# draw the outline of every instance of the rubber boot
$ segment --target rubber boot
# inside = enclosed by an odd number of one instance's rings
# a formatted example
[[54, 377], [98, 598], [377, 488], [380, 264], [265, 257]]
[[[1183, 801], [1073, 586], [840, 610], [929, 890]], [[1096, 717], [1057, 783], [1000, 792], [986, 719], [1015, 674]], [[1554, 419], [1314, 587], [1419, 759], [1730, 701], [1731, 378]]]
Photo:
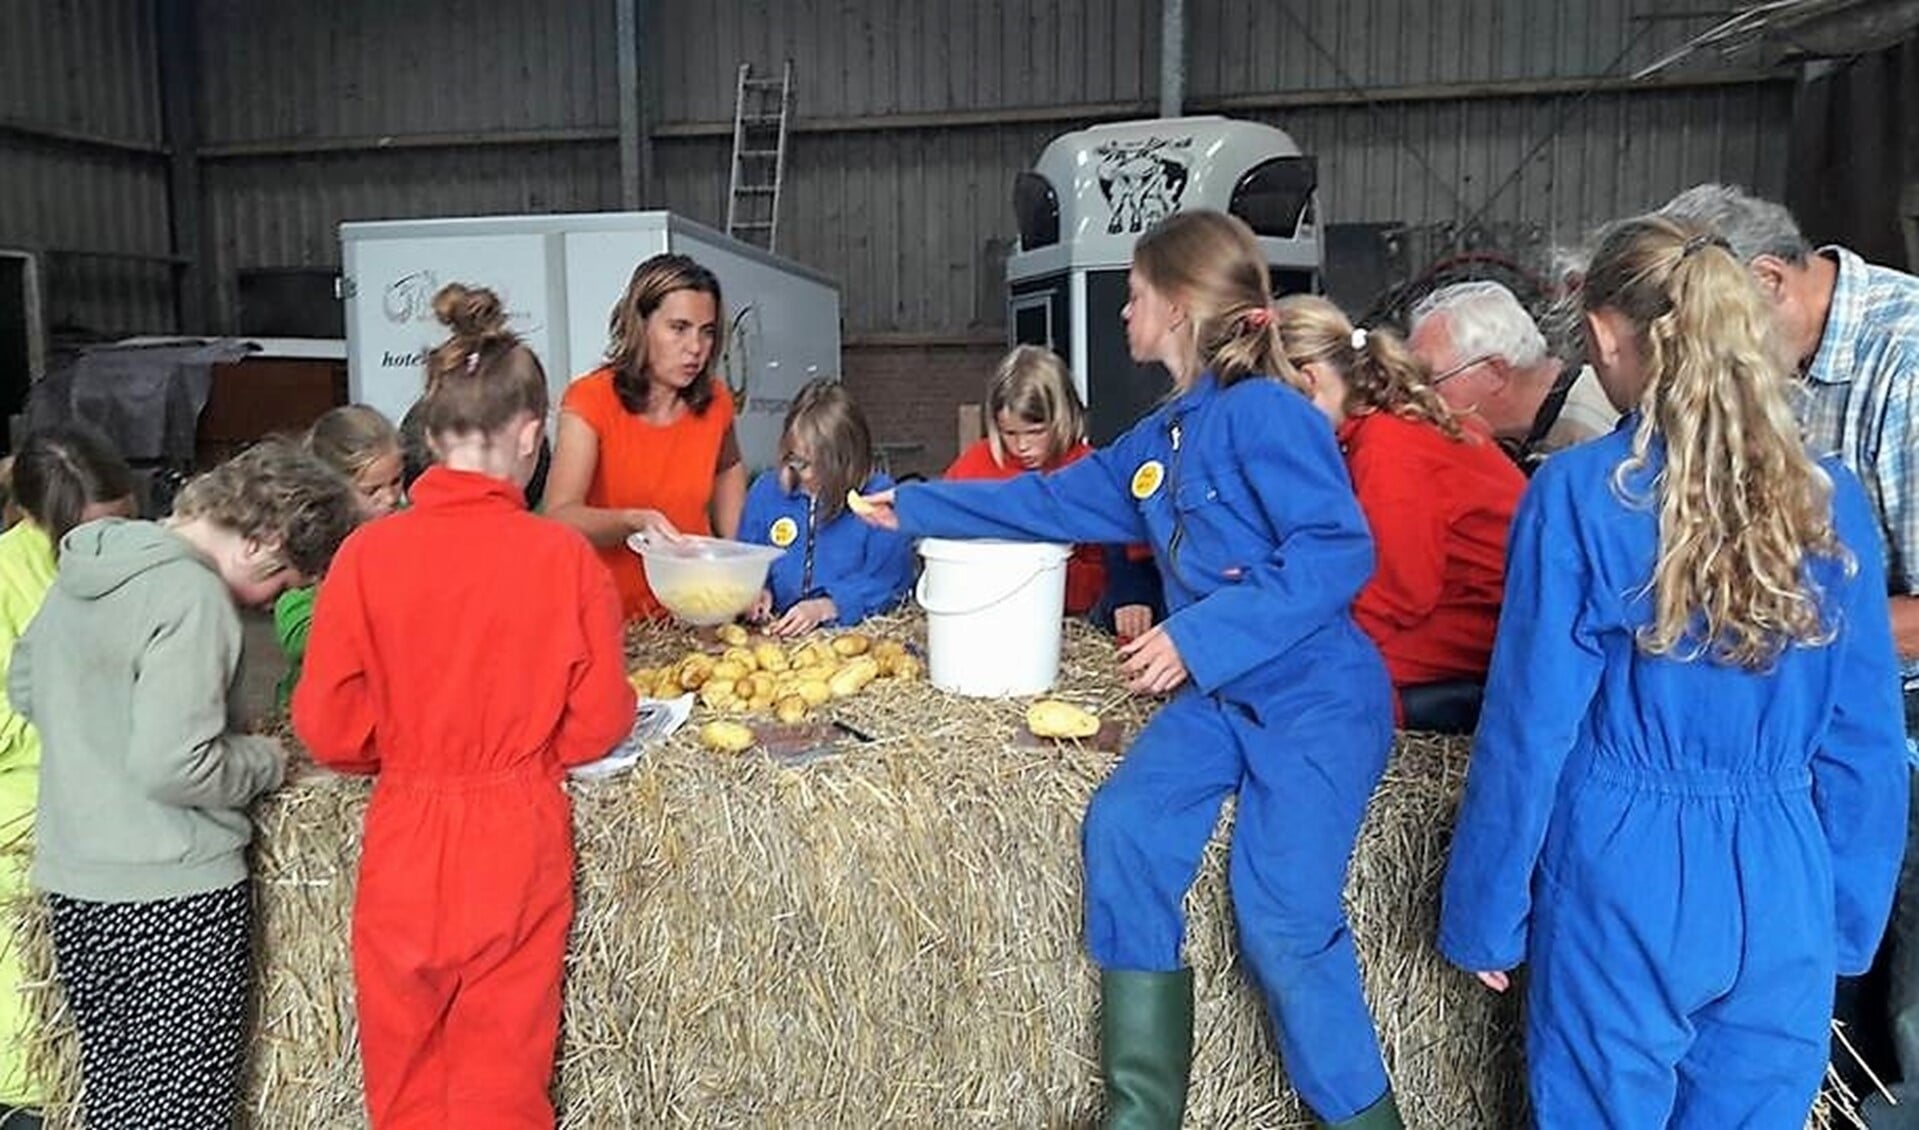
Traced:
[[1330, 1130], [1404, 1130], [1404, 1125], [1391, 1090], [1366, 1109], [1346, 1120], [1335, 1123], [1321, 1123]]
[[1193, 1042], [1193, 977], [1190, 968], [1171, 972], [1101, 971], [1101, 1060], [1106, 1096], [1105, 1130], [1178, 1130], [1187, 1097]]

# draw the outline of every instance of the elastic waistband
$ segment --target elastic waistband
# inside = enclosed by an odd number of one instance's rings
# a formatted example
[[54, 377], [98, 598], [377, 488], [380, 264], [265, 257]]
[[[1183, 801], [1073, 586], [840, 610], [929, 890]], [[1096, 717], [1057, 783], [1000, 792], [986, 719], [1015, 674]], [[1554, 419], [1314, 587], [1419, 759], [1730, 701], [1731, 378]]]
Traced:
[[1666, 769], [1613, 762], [1594, 762], [1588, 770], [1589, 779], [1641, 791], [1677, 796], [1702, 797], [1731, 797], [1803, 791], [1811, 787], [1811, 773], [1805, 766], [1797, 766], [1770, 771], [1735, 772], [1694, 769]]
[[561, 778], [561, 770], [541, 759], [535, 759], [503, 769], [482, 771], [450, 772], [423, 770], [412, 768], [383, 768], [376, 779], [375, 789], [382, 787], [442, 793], [479, 791], [522, 786], [544, 782], [558, 783]]

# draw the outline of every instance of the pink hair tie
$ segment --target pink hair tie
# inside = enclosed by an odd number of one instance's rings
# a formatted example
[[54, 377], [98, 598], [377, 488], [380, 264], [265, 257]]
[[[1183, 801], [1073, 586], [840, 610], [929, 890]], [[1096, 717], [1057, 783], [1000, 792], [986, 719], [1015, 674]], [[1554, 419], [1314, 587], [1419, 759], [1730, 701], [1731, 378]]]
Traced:
[[1255, 308], [1244, 315], [1244, 322], [1253, 328], [1262, 330], [1268, 328], [1273, 324], [1274, 316], [1270, 307], [1262, 306]]
[[476, 372], [480, 360], [478, 350], [468, 352], [466, 360], [466, 371], [470, 374]]

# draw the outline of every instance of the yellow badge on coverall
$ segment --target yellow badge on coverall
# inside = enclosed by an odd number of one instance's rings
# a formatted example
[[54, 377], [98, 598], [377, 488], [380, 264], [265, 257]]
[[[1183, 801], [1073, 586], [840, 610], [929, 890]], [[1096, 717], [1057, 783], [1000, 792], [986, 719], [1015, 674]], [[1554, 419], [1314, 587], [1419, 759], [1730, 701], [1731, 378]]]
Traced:
[[1141, 464], [1134, 473], [1131, 482], [1131, 493], [1136, 500], [1145, 500], [1154, 494], [1160, 487], [1164, 479], [1164, 465], [1156, 460], [1150, 460]]
[[797, 538], [798, 531], [796, 522], [790, 517], [780, 517], [769, 527], [769, 540], [772, 545], [782, 549], [791, 546]]

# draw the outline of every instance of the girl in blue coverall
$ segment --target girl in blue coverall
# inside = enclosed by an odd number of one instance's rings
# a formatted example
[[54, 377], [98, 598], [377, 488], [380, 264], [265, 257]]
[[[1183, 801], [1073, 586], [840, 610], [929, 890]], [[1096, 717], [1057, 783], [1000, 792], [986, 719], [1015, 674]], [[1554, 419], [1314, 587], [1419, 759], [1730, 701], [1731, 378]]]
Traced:
[[1439, 948], [1499, 992], [1514, 965], [1529, 963], [1527, 1049], [1530, 1097], [1541, 1127], [1802, 1127], [1824, 1071], [1835, 974], [1865, 971], [1887, 918], [1904, 839], [1908, 787], [1899, 688], [1876, 525], [1861, 486], [1836, 462], [1807, 456], [1788, 401], [1792, 378], [1767, 341], [1767, 306], [1724, 243], [1661, 218], [1625, 220], [1605, 234], [1582, 287], [1591, 355], [1611, 399], [1627, 415], [1614, 434], [1553, 456], [1532, 480], [1512, 527], [1502, 617], [1444, 890]]
[[1346, 1127], [1399, 1127], [1340, 896], [1359, 824], [1390, 750], [1392, 706], [1386, 668], [1348, 609], [1373, 569], [1372, 543], [1325, 416], [1312, 405], [1274, 330], [1265, 260], [1246, 225], [1216, 212], [1188, 211], [1169, 217], [1137, 242], [1124, 315], [1132, 357], [1166, 364], [1176, 380], [1173, 396], [1117, 441], [1066, 468], [1003, 482], [911, 485], [878, 497], [872, 521], [918, 535], [1149, 544], [1163, 580], [1169, 617], [1121, 649], [1122, 668], [1135, 692], [1171, 696], [1092, 800], [1083, 823], [1087, 944], [1101, 972], [1102, 1061], [1109, 1128], [1177, 1127], [1184, 1106], [1192, 1043], [1192, 972], [1181, 965], [1182, 906], [1224, 797], [1239, 795], [1229, 874], [1242, 954], [1268, 1005], [1289, 1079], [1323, 1124]]
[[872, 492], [891, 488], [891, 479], [873, 469], [873, 443], [865, 417], [842, 384], [821, 378], [804, 386], [787, 411], [780, 447], [782, 465], [761, 475], [748, 491], [740, 526], [740, 539], [789, 550], [771, 564], [765, 589], [747, 618], [759, 622], [770, 621], [768, 631], [781, 636], [799, 635], [824, 624], [850, 626], [897, 605], [913, 584], [915, 561], [911, 540], [895, 532], [872, 528], [851, 515], [845, 506], [849, 491]]

